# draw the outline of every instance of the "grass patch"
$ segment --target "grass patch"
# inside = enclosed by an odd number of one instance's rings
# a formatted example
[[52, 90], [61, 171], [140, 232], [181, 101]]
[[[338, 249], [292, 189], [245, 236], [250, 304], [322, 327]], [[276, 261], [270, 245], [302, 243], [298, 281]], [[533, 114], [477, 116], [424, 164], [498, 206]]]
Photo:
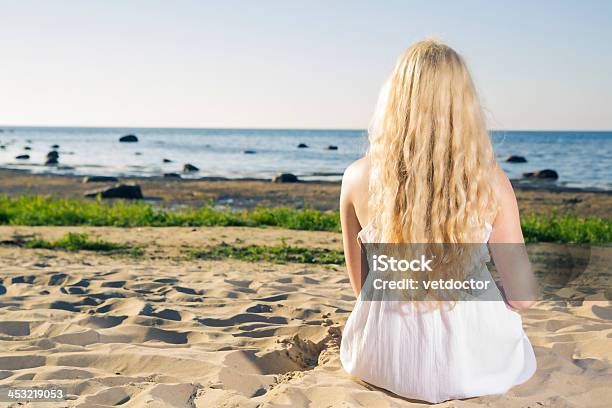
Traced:
[[173, 210], [156, 207], [142, 202], [117, 201], [112, 203], [107, 203], [100, 200], [70, 199], [61, 199], [38, 196], [22, 196], [13, 198], [5, 195], [0, 195], [0, 224], [12, 225], [47, 226], [75, 226], [80, 225], [99, 226], [134, 227], [150, 226], [154, 227], [181, 226], [199, 227], [204, 226], [276, 226], [290, 229], [328, 231], [340, 231], [338, 212], [322, 212], [312, 209], [268, 208], [257, 208], [253, 210], [232, 211], [228, 208], [223, 209], [215, 208], [211, 204], [200, 208], [189, 208]]
[[[208, 226], [245, 226], [252, 227], [271, 226], [297, 230], [327, 231], [341, 232], [338, 211], [323, 212], [311, 209], [271, 208], [258, 208], [251, 210], [232, 211], [228, 208], [214, 208], [212, 204], [198, 208], [190, 208], [174, 210], [156, 207], [142, 202], [117, 201], [110, 203], [99, 200], [71, 199], [61, 199], [36, 196], [10, 197], [6, 195], [0, 195], [0, 224], [13, 225], [80, 226], [156, 227], [179, 226], [199, 227]], [[612, 219], [593, 217], [580, 218], [572, 215], [553, 215], [528, 215], [523, 217], [521, 222], [526, 242], [588, 243], [593, 244], [612, 244]]]
[[140, 251], [127, 245], [114, 243], [101, 240], [91, 240], [87, 233], [67, 233], [61, 238], [55, 241], [50, 241], [39, 238], [34, 238], [27, 240], [16, 242], [16, 244], [26, 248], [37, 249], [46, 249], [55, 250], [60, 249], [73, 252], [84, 250], [91, 251], [121, 253], [128, 253], [136, 255]]
[[296, 263], [315, 264], [338, 265], [344, 264], [344, 256], [342, 251], [327, 249], [299, 247], [283, 244], [268, 246], [257, 245], [239, 246], [235, 246], [226, 243], [222, 243], [215, 246], [190, 251], [190, 256], [201, 259], [211, 259], [215, 260], [228, 258], [251, 262], [258, 262], [262, 261], [276, 263]]
[[528, 215], [521, 218], [521, 225], [526, 242], [543, 242], [576, 243], [608, 244], [612, 242], [612, 220], [593, 217], [581, 218], [569, 215], [563, 216], [553, 214], [549, 216]]

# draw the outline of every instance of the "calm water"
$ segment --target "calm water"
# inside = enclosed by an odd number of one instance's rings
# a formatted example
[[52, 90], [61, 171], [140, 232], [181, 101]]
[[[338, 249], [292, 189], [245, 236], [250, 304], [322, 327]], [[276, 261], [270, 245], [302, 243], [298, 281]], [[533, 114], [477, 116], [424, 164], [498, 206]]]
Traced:
[[[0, 142], [7, 147], [0, 149], [0, 167], [27, 169], [33, 172], [46, 172], [83, 175], [158, 176], [165, 172], [180, 172], [184, 163], [195, 164], [201, 171], [191, 177], [218, 176], [233, 178], [253, 177], [266, 179], [279, 172], [291, 172], [305, 179], [337, 180], [346, 166], [362, 155], [367, 146], [364, 130], [274, 130], [232, 129], [136, 129], [82, 128], [23, 128], [5, 128], [0, 134]], [[592, 187], [612, 190], [612, 132], [548, 132], [494, 131], [492, 137], [497, 155], [511, 178], [519, 178], [522, 172], [548, 168], [554, 169], [560, 174], [557, 184], [572, 187]], [[52, 144], [60, 144], [60, 168], [44, 167], [45, 156]], [[503, 158], [511, 154], [524, 155], [529, 162], [522, 164], [503, 163]], [[129, 133], [135, 133], [140, 139], [139, 143], [118, 143], [118, 137]], [[22, 161], [14, 159], [17, 154], [30, 154], [30, 160]], [[306, 143], [310, 148], [298, 149], [298, 143]], [[338, 150], [326, 150], [327, 145], [336, 145]], [[244, 150], [254, 150], [256, 154], [244, 154]], [[162, 163], [163, 158], [172, 159], [172, 163]], [[27, 145], [31, 150], [25, 151]]]

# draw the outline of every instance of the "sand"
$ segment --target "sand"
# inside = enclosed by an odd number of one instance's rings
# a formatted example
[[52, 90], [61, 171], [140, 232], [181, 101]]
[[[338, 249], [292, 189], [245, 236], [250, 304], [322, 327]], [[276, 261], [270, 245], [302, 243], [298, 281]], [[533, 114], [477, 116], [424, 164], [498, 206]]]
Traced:
[[[340, 234], [321, 232], [291, 231], [270, 228], [100, 228], [0, 227], [0, 280], [0, 385], [59, 385], [66, 388], [70, 399], [62, 403], [36, 403], [29, 406], [148, 407], [415, 407], [428, 405], [400, 398], [349, 377], [341, 368], [338, 353], [342, 330], [354, 302], [344, 267], [294, 264], [249, 263], [235, 260], [187, 260], [183, 251], [220, 242], [270, 244], [284, 240], [293, 245], [341, 248]], [[491, 396], [439, 404], [444, 407], [492, 406], [497, 407], [607, 407], [612, 394], [612, 304], [605, 298], [610, 272], [601, 248], [588, 270], [564, 296], [572, 301], [541, 301], [532, 309], [522, 312], [525, 329], [535, 348], [539, 367], [533, 379], [502, 396]], [[83, 231], [109, 241], [137, 243], [146, 249], [143, 257], [111, 256], [84, 251], [76, 253], [19, 248], [7, 244], [16, 237], [33, 234], [50, 240], [70, 231]], [[548, 254], [552, 248], [549, 244], [538, 249]]]

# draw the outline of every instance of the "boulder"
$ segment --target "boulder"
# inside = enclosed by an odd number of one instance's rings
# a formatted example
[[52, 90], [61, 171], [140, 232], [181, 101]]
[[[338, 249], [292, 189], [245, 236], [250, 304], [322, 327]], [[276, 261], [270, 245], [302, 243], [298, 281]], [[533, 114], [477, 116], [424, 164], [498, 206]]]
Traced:
[[58, 157], [48, 157], [45, 163], [46, 166], [57, 165], [58, 163]]
[[51, 151], [46, 154], [47, 159], [51, 159], [53, 158], [58, 159], [59, 157], [59, 153], [56, 151]]
[[326, 149], [329, 150], [338, 150], [338, 147], [335, 145], [328, 145]]
[[254, 154], [257, 152], [253, 150], [244, 150], [243, 153], [246, 154]]
[[103, 198], [112, 198], [135, 199], [142, 199], [143, 195], [140, 186], [135, 184], [115, 184], [115, 185], [94, 190], [89, 191], [84, 194], [87, 197], [96, 197], [99, 195]]
[[555, 170], [549, 169], [544, 169], [537, 171], [533, 172], [529, 172], [523, 173], [523, 177], [528, 178], [549, 179], [558, 179], [558, 174]]
[[299, 182], [299, 180], [297, 176], [293, 174], [289, 173], [281, 173], [277, 175], [276, 175], [272, 178], [272, 182], [277, 183], [292, 183]]
[[138, 142], [138, 137], [132, 134], [128, 134], [130, 135], [126, 135], [119, 138], [119, 142]]
[[24, 155], [19, 155], [15, 157], [15, 159], [20, 160], [26, 160], [30, 159], [30, 156], [27, 154], [22, 154]]
[[296, 147], [301, 148], [308, 148], [308, 144], [307, 146], [305, 143], [301, 143]]
[[87, 176], [83, 178], [82, 182], [85, 183], [110, 182], [117, 182], [120, 180], [116, 177], [110, 176]]
[[525, 157], [516, 155], [509, 155], [505, 160], [505, 162], [512, 163], [526, 163], [527, 161]]
[[191, 164], [187, 163], [188, 164], [185, 164], [183, 168], [183, 172], [187, 173], [194, 172], [198, 172], [199, 170], [199, 168]]
[[172, 173], [164, 173], [163, 176], [165, 178], [176, 178], [180, 179], [181, 177], [182, 176], [178, 173], [170, 172]]
[[165, 158], [161, 161], [163, 161], [163, 163], [170, 163], [173, 161], [170, 159]]

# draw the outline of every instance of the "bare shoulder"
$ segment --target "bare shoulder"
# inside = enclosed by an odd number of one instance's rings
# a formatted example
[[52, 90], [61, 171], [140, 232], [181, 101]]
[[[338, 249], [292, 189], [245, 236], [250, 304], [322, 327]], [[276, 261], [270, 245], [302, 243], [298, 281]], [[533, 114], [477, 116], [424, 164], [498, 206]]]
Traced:
[[345, 171], [343, 176], [343, 180], [352, 181], [356, 179], [361, 180], [369, 175], [370, 162], [368, 157], [366, 156], [355, 161], [348, 166]]
[[495, 182], [498, 194], [498, 198], [503, 202], [507, 200], [513, 201], [516, 199], [512, 185], [509, 179], [503, 170], [500, 166], [496, 166], [495, 175]]
[[513, 187], [505, 172], [498, 165], [495, 171], [495, 188], [497, 192], [497, 198], [498, 206], [493, 225], [496, 226], [502, 225], [506, 222], [509, 222], [514, 225], [514, 223], [519, 223], [519, 211], [517, 202]]
[[342, 181], [342, 185], [340, 199], [340, 205], [341, 213], [348, 211], [349, 208], [354, 213], [361, 225], [367, 224], [367, 213], [369, 182], [370, 162], [367, 156], [354, 162], [345, 170]]
[[364, 188], [367, 191], [369, 181], [370, 159], [366, 156], [359, 159], [349, 165], [344, 172], [342, 180], [342, 190], [346, 193], [362, 192]]

